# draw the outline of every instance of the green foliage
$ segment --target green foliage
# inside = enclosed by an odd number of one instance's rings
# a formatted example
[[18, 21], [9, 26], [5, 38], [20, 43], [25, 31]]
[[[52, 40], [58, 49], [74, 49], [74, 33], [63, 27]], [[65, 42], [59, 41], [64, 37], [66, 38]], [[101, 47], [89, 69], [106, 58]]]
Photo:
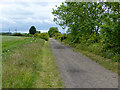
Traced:
[[13, 33], [12, 36], [23, 36], [23, 34], [19, 33]]
[[55, 33], [55, 37], [56, 41], [61, 34], [59, 33]]
[[105, 52], [104, 49], [104, 47], [99, 43], [92, 43], [94, 44], [90, 44], [87, 49], [89, 50], [87, 51], [93, 52], [95, 54], [100, 55], [100, 54]]
[[36, 28], [33, 26], [32, 25], [30, 29], [29, 30], [30, 35], [31, 34], [35, 34], [36, 32]]
[[[104, 57], [105, 57], [113, 59], [119, 59], [117, 58], [120, 54], [120, 38], [119, 40], [120, 32], [119, 27], [120, 23], [119, 16], [119, 3], [117, 2], [67, 2], [63, 3], [58, 7], [55, 9], [53, 9], [52, 14], [55, 16], [54, 21], [55, 22], [63, 28], [69, 27], [68, 28], [68, 30], [69, 34], [65, 36], [68, 38], [64, 39], [63, 37], [65, 37], [59, 34], [55, 36], [55, 39], [58, 39], [67, 43], [73, 46], [76, 46], [77, 44], [77, 48], [84, 50], [88, 49], [88, 51], [90, 51], [96, 54], [98, 54]], [[116, 58], [113, 58], [114, 57]]]
[[52, 12], [55, 17], [56, 15], [56, 18], [54, 18], [54, 21], [58, 24], [64, 28], [67, 26], [68, 28], [68, 32], [70, 32], [72, 36], [73, 40], [74, 43], [78, 43], [78, 41], [79, 37], [86, 34], [90, 34], [94, 33], [98, 34], [98, 31], [102, 22], [101, 23], [101, 18], [99, 18], [99, 16], [102, 12], [103, 14], [104, 9], [102, 9], [102, 7], [103, 3], [89, 2], [79, 2], [81, 3], [75, 2], [64, 2], [66, 3], [62, 3], [62, 5], [58, 6], [56, 10], [54, 9], [53, 8], [53, 12]]
[[49, 40], [49, 35], [46, 33], [36, 33], [35, 32], [34, 37], [44, 39], [47, 41]]
[[87, 38], [85, 43], [87, 46], [91, 44], [98, 43], [100, 42], [100, 36], [95, 34], [92, 34], [87, 36], [89, 38]]
[[49, 39], [49, 35], [46, 33], [40, 33], [39, 37], [46, 40], [47, 42]]
[[38, 33], [36, 33], [32, 36], [35, 37], [39, 37], [40, 34]]
[[23, 34], [23, 36], [28, 37], [32, 37], [33, 35], [28, 33], [24, 33], [26, 34]]
[[65, 34], [56, 33], [55, 35], [55, 39], [57, 39], [61, 41], [62, 41], [67, 38], [67, 35]]
[[48, 32], [49, 36], [50, 37], [51, 37], [55, 36], [56, 35], [54, 34], [59, 32], [57, 27], [51, 27]]

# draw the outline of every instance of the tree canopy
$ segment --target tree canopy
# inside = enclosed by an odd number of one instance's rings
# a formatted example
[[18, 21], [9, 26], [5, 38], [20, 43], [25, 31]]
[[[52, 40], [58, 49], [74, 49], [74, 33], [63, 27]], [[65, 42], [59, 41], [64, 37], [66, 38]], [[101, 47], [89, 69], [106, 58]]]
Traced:
[[85, 37], [92, 35], [96, 35], [100, 37], [102, 45], [106, 48], [111, 48], [115, 50], [113, 51], [120, 51], [120, 41], [119, 37], [120, 33], [119, 27], [118, 25], [120, 24], [119, 17], [119, 2], [64, 2], [66, 3], [62, 3], [58, 8], [56, 5], [57, 9], [53, 9], [52, 15], [53, 14], [55, 16], [54, 20], [56, 23], [57, 24], [64, 28], [68, 27], [68, 32], [72, 35], [71, 38], [71, 42], [78, 43], [80, 43], [80, 39], [84, 36]]
[[57, 27], [51, 27], [48, 32], [49, 36], [51, 37], [55, 36], [56, 35], [54, 34], [59, 32]]
[[29, 30], [30, 35], [31, 34], [35, 34], [36, 32], [36, 28], [33, 26], [32, 25], [30, 29]]

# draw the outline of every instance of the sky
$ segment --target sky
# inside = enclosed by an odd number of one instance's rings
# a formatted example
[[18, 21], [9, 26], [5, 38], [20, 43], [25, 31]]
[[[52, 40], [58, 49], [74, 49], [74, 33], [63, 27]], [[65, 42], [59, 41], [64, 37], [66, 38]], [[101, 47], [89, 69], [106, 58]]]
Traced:
[[53, 22], [53, 20], [54, 16], [53, 16], [51, 12], [52, 12], [52, 8], [55, 8], [55, 5], [60, 6], [58, 5], [62, 5], [60, 4], [66, 0], [0, 0], [0, 30], [2, 30], [2, 32], [8, 32], [9, 30], [14, 33], [16, 28], [17, 30], [17, 32], [26, 33], [28, 33], [31, 26], [35, 26], [37, 31], [46, 32], [48, 31], [50, 27], [58, 27], [59, 31], [63, 33], [67, 30], [63, 30], [58, 24], [57, 26], [55, 22]]

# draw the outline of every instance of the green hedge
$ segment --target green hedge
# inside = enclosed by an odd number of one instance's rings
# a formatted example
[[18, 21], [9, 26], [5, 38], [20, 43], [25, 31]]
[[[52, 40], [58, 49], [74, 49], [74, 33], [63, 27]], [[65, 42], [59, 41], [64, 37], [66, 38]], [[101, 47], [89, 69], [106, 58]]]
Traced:
[[56, 33], [55, 35], [55, 39], [58, 40], [62, 41], [66, 39], [67, 37], [67, 35], [65, 34]]
[[46, 33], [36, 33], [35, 32], [34, 37], [43, 39], [47, 41], [49, 40], [49, 35]]

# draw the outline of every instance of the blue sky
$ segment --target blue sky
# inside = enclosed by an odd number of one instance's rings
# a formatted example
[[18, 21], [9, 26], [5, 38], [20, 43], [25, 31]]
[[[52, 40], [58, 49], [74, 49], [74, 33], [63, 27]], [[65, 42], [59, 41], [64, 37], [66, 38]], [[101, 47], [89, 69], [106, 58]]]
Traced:
[[66, 0], [0, 0], [0, 30], [2, 30], [2, 32], [8, 32], [10, 28], [11, 33], [12, 32], [16, 32], [15, 31], [16, 28], [18, 32], [28, 32], [30, 27], [32, 26], [32, 25], [36, 27], [36, 29], [41, 31], [42, 32], [47, 32], [47, 29], [48, 31], [50, 27], [58, 27], [60, 32], [65, 32], [65, 30], [63, 30], [60, 26], [55, 24], [55, 22], [53, 22], [53, 19], [54, 17], [51, 12], [52, 12], [52, 8], [55, 8], [55, 5], [60, 6], [58, 5], [62, 5], [60, 4]]

